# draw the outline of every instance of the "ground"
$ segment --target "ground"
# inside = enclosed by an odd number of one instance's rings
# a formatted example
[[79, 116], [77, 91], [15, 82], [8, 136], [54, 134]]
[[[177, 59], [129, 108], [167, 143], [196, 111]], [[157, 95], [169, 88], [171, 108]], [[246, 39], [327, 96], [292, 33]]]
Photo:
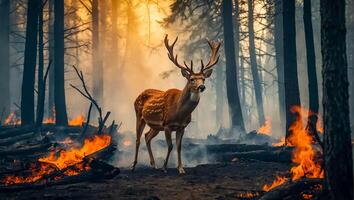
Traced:
[[146, 167], [138, 167], [134, 173], [125, 168], [121, 169], [121, 173], [114, 179], [95, 182], [86, 182], [75, 184], [49, 187], [41, 190], [27, 190], [19, 192], [0, 194], [0, 199], [4, 200], [21, 199], [91, 199], [95, 200], [102, 199], [150, 199], [175, 200], [204, 199], [250, 199], [248, 198], [240, 198], [240, 195], [245, 194], [249, 192], [262, 194], [262, 186], [267, 183], [271, 183], [277, 174], [286, 173], [289, 169], [289, 165], [281, 163], [257, 161], [255, 160], [237, 160], [234, 162], [219, 164], [210, 164], [200, 165], [190, 168], [186, 168], [186, 175], [178, 175], [176, 168], [170, 168], [166, 174], [160, 170], [153, 169]]

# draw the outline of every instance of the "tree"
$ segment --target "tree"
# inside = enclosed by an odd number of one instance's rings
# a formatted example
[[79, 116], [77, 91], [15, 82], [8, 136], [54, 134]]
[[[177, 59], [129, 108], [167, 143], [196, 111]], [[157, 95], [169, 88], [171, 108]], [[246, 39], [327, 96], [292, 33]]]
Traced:
[[321, 16], [321, 35], [322, 59], [323, 91], [324, 119], [324, 144], [325, 166], [325, 176], [326, 186], [332, 199], [353, 200], [353, 167], [350, 124], [349, 120], [348, 89], [346, 46], [345, 6], [345, 0], [321, 0], [320, 8]]
[[253, 20], [254, 22], [253, 15], [253, 0], [248, 0], [248, 22], [249, 38], [249, 51], [251, 67], [252, 74], [253, 78], [253, 82], [257, 107], [259, 124], [261, 125], [264, 124], [265, 120], [263, 105], [262, 93], [261, 88], [261, 84], [258, 70], [258, 66], [256, 56], [254, 33], [254, 29]]
[[350, 114], [351, 112], [351, 120], [352, 124], [350, 125], [354, 126], [354, 43], [352, 38], [354, 38], [354, 1], [350, 0], [347, 0], [347, 20], [346, 18], [347, 26], [347, 50], [348, 62], [349, 70], [351, 73], [349, 75], [351, 81], [350, 84], [350, 95], [351, 99], [350, 103], [351, 107]]
[[[44, 97], [45, 93], [43, 90], [45, 86], [44, 87], [43, 80], [44, 60], [44, 44], [43, 19], [43, 9], [44, 5], [40, 5], [38, 20], [38, 62], [37, 83], [37, 98], [36, 121], [36, 125], [37, 127], [41, 125], [42, 124], [44, 108]], [[44, 4], [43, 0], [41, 0], [41, 4]]]
[[[313, 33], [312, 21], [312, 17], [311, 0], [304, 0], [303, 15], [305, 35], [306, 48], [307, 68], [308, 77], [309, 95], [309, 109], [315, 113], [318, 113], [319, 105], [318, 98], [318, 85], [317, 81], [316, 62], [314, 42]], [[317, 115], [309, 113], [308, 122], [308, 128], [313, 134], [317, 134], [316, 126], [317, 120]]]
[[64, 67], [64, 0], [55, 0], [54, 3], [54, 61], [54, 71], [55, 75], [54, 86], [54, 99], [55, 103], [56, 123], [58, 125], [63, 126], [67, 125], [67, 115], [65, 97], [65, 90]]
[[27, 16], [26, 31], [26, 36], [24, 62], [23, 79], [22, 83], [21, 104], [21, 119], [22, 125], [34, 124], [34, 88], [35, 74], [37, 54], [37, 35], [38, 23], [39, 8], [41, 4], [41, 0], [28, 0]]
[[[48, 22], [48, 36], [49, 60], [51, 60], [53, 64], [54, 62], [54, 0], [48, 0], [48, 13], [49, 17]], [[55, 67], [51, 67], [49, 73], [48, 93], [48, 115], [53, 117], [54, 113], [54, 104], [55, 106], [54, 99], [54, 87], [55, 83], [54, 81], [55, 75], [54, 70], [55, 72]]]
[[297, 67], [296, 42], [295, 14], [295, 0], [287, 0], [283, 2], [283, 34], [284, 66], [284, 80], [285, 88], [286, 122], [286, 139], [292, 134], [288, 131], [291, 124], [296, 120], [296, 116], [292, 116], [294, 115], [290, 111], [293, 106], [301, 106], [300, 100], [300, 96], [298, 80]]
[[100, 50], [100, 45], [99, 26], [100, 22], [99, 11], [99, 1], [97, 0], [93, 0], [92, 3], [92, 46], [93, 76], [93, 95], [96, 100], [101, 103], [102, 103], [103, 97], [103, 72], [101, 55]]
[[[275, 0], [275, 8], [274, 29], [274, 41], [275, 53], [276, 57], [275, 57], [277, 73], [278, 92], [279, 106], [279, 112], [281, 126], [286, 124], [286, 120], [285, 109], [286, 109], [285, 102], [285, 95], [284, 74], [284, 61], [283, 40], [283, 25], [282, 0]], [[285, 127], [281, 127], [283, 131]]]
[[223, 20], [224, 40], [224, 46], [226, 62], [226, 82], [227, 96], [231, 118], [231, 124], [233, 128], [239, 128], [240, 132], [245, 132], [245, 128], [242, 113], [239, 96], [238, 89], [237, 73], [236, 69], [235, 54], [233, 26], [232, 7], [232, 1], [228, 0], [222, 0], [222, 16]]
[[10, 47], [9, 42], [10, 28], [9, 23], [10, 25], [10, 20], [9, 16], [10, 12], [10, 1], [8, 0], [0, 0], [0, 56], [0, 94], [1, 92], [0, 99], [0, 110], [1, 114], [0, 115], [8, 115], [10, 111], [10, 64], [9, 55]]

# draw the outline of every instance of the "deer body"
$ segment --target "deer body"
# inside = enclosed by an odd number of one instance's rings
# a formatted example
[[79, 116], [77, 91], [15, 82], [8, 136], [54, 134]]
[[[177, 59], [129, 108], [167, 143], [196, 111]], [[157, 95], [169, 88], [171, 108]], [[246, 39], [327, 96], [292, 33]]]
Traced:
[[165, 40], [165, 44], [168, 51], [168, 55], [170, 59], [175, 65], [181, 69], [182, 74], [187, 80], [186, 85], [182, 91], [178, 89], [170, 89], [166, 91], [151, 89], [146, 90], [139, 95], [135, 101], [134, 104], [136, 115], [136, 131], [137, 135], [136, 144], [135, 159], [133, 163], [132, 170], [134, 170], [137, 162], [141, 136], [146, 125], [150, 126], [150, 130], [145, 134], [145, 139], [150, 158], [150, 164], [155, 167], [155, 163], [151, 148], [151, 141], [160, 131], [164, 131], [168, 149], [163, 168], [166, 171], [170, 153], [173, 147], [172, 142], [171, 135], [173, 131], [176, 131], [176, 142], [178, 157], [178, 164], [177, 168], [180, 174], [185, 174], [181, 160], [181, 144], [184, 130], [191, 121], [191, 114], [198, 105], [200, 97], [200, 93], [204, 91], [205, 87], [204, 84], [205, 78], [210, 77], [212, 71], [211, 67], [217, 63], [216, 54], [221, 43], [209, 43], [210, 47], [212, 47], [212, 57], [204, 69], [203, 61], [201, 71], [198, 73], [193, 73], [193, 62], [190, 69], [185, 63], [185, 67], [181, 66], [177, 61], [177, 56], [174, 58], [173, 51], [173, 47], [177, 40], [170, 47], [166, 35]]

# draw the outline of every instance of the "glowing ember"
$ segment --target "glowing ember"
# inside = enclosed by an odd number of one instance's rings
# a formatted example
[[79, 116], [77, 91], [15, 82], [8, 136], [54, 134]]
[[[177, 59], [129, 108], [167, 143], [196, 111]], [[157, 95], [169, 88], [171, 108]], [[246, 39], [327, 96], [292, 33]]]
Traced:
[[272, 146], [278, 147], [286, 145], [285, 144], [285, 137], [281, 138], [279, 142], [275, 143], [272, 143]]
[[264, 191], [269, 191], [274, 188], [282, 184], [288, 180], [286, 177], [281, 176], [277, 176], [276, 178], [271, 185], [264, 185], [263, 188]]
[[267, 117], [265, 122], [264, 125], [261, 126], [257, 131], [257, 133], [268, 135], [270, 136], [271, 134], [271, 128], [272, 130], [271, 122], [271, 118], [269, 117]]
[[[294, 106], [291, 110], [292, 113], [296, 115], [296, 121], [290, 126], [289, 131], [292, 133], [288, 139], [288, 145], [295, 147], [292, 156], [292, 162], [297, 165], [290, 169], [292, 181], [297, 180], [303, 177], [310, 178], [324, 178], [324, 171], [322, 170], [321, 163], [316, 161], [316, 154], [319, 153], [313, 146], [313, 141], [312, 137], [304, 125], [307, 125], [301, 122], [307, 121], [308, 113], [312, 111], [310, 111], [305, 109], [298, 106]], [[263, 190], [268, 191], [273, 188], [281, 184], [287, 180], [278, 177], [270, 186], [264, 185]], [[318, 130], [321, 131], [321, 126], [317, 125]]]
[[82, 115], [78, 115], [78, 116], [69, 121], [68, 124], [71, 126], [82, 126], [82, 125], [85, 121], [85, 117]]
[[[59, 169], [59, 170], [68, 169], [63, 173], [68, 176], [73, 176], [78, 174], [83, 171], [87, 171], [90, 169], [87, 163], [82, 162], [85, 157], [94, 153], [108, 146], [111, 142], [111, 136], [107, 135], [102, 135], [98, 136], [95, 136], [92, 138], [85, 140], [83, 146], [80, 148], [74, 148], [66, 150], [61, 151], [57, 157], [55, 152], [51, 152], [48, 156], [38, 159], [40, 166], [30, 167], [31, 173], [29, 176], [25, 177], [11, 175], [4, 178], [1, 182], [7, 185], [23, 183], [30, 183], [38, 181], [46, 175], [48, 175], [54, 172]], [[60, 179], [60, 177], [55, 177], [56, 179]]]
[[129, 140], [124, 140], [123, 143], [123, 145], [127, 147], [128, 146], [129, 146], [133, 143]]
[[259, 194], [258, 192], [253, 193], [251, 192], [247, 192], [245, 193], [237, 194], [236, 197], [239, 198], [254, 198], [260, 195]]
[[50, 118], [46, 118], [43, 120], [43, 124], [54, 124], [55, 122], [55, 118], [49, 117]]

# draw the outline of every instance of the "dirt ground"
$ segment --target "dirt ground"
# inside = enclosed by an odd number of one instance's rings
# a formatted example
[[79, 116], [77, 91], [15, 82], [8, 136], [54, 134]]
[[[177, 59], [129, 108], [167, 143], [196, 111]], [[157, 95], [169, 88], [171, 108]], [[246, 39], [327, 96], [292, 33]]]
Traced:
[[105, 199], [148, 199], [152, 200], [163, 199], [179, 200], [200, 199], [257, 199], [260, 197], [248, 198], [241, 198], [247, 192], [260, 195], [262, 194], [262, 186], [267, 183], [271, 183], [276, 175], [286, 173], [289, 169], [289, 165], [281, 163], [265, 162], [253, 160], [238, 160], [234, 162], [222, 164], [209, 164], [201, 165], [191, 168], [186, 168], [186, 175], [178, 175], [176, 168], [170, 168], [167, 174], [157, 169], [153, 169], [146, 167], [138, 167], [134, 173], [127, 169], [121, 169], [121, 173], [114, 179], [95, 182], [85, 182], [76, 184], [57, 186], [52, 186], [45, 189], [37, 190], [27, 190], [19, 192], [7, 193], [0, 194], [0, 200], [25, 199], [90, 199], [94, 200]]

